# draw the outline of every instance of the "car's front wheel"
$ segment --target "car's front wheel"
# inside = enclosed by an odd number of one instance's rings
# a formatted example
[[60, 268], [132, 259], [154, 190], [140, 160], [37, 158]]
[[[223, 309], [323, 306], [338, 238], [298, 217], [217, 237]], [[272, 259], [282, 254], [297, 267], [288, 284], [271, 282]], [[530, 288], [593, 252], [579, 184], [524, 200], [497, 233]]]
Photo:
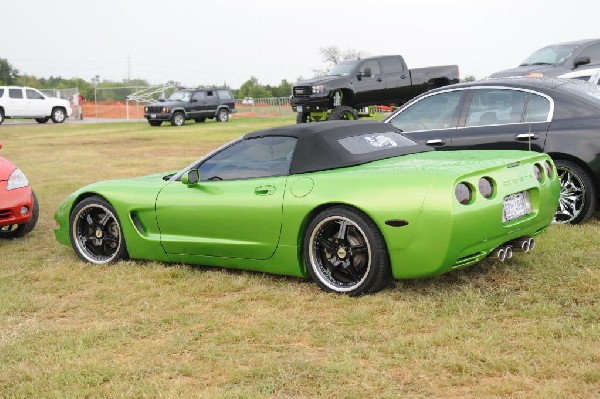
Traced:
[[51, 117], [53, 123], [62, 123], [65, 121], [66, 117], [66, 113], [64, 109], [60, 107], [57, 107], [52, 110]]
[[376, 224], [367, 216], [361, 212], [352, 208], [343, 206], [337, 206], [325, 210], [317, 214], [309, 224], [304, 236], [303, 247], [303, 258], [307, 269], [315, 283], [323, 290], [352, 296], [377, 292], [384, 288], [390, 283], [391, 277], [390, 263], [386, 244]]
[[36, 225], [39, 217], [39, 204], [36, 196], [34, 192], [32, 192], [33, 201], [31, 210], [32, 214], [31, 219], [27, 222], [23, 224], [19, 225], [14, 225], [4, 226], [0, 227], [0, 238], [18, 238], [22, 237], [32, 231]]
[[340, 106], [335, 108], [330, 112], [328, 120], [357, 120], [359, 117], [357, 111], [353, 108], [349, 106]]
[[578, 165], [572, 162], [564, 160], [556, 160], [555, 163], [560, 184], [560, 190], [559, 205], [555, 216], [554, 221], [558, 223], [563, 223], [576, 224], [584, 222], [592, 216], [596, 207], [596, 191], [592, 180], [586, 171]]
[[97, 196], [92, 196], [81, 201], [75, 206], [70, 215], [70, 236], [71, 244], [77, 255], [84, 260], [96, 264], [105, 264], [112, 263], [127, 257], [126, 245], [120, 221], [114, 208], [104, 198]]
[[171, 125], [176, 126], [182, 126], [185, 122], [185, 117], [183, 113], [181, 112], [175, 112], [172, 117], [171, 120]]
[[216, 117], [216, 121], [219, 122], [227, 122], [229, 119], [229, 113], [224, 109], [220, 109], [217, 113]]

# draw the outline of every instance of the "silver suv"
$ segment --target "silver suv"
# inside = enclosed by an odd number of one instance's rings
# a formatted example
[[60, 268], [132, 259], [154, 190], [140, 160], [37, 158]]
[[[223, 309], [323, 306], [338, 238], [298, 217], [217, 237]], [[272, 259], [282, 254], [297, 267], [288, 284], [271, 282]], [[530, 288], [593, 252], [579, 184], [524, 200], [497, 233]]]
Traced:
[[0, 86], [0, 124], [7, 118], [29, 118], [34, 119], [39, 123], [47, 123], [51, 118], [54, 123], [62, 123], [73, 113], [70, 104], [67, 100], [47, 96], [35, 89], [27, 87], [9, 86]]

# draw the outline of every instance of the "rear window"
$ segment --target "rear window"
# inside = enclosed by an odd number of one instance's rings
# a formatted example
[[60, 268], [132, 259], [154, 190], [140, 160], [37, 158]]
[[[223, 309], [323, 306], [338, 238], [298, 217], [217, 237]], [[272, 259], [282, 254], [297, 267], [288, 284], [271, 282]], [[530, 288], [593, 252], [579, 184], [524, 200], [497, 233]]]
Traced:
[[218, 90], [218, 95], [220, 99], [232, 99], [231, 92], [230, 94], [229, 90]]
[[376, 152], [398, 147], [406, 147], [418, 145], [417, 143], [410, 139], [402, 135], [395, 132], [387, 132], [385, 133], [373, 133], [347, 137], [338, 140], [339, 143], [349, 152], [356, 155]]

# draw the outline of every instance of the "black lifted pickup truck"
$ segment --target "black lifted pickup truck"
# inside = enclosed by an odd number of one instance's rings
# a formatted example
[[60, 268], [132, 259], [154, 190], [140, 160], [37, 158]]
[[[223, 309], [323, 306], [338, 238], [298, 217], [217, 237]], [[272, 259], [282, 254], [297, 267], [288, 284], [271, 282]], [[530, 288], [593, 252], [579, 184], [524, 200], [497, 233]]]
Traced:
[[204, 122], [205, 120], [214, 118], [218, 122], [227, 122], [229, 118], [229, 113], [236, 113], [235, 104], [235, 99], [229, 89], [212, 88], [208, 89], [204, 88], [196, 89], [182, 89], [175, 91], [167, 100], [161, 97], [157, 103], [151, 103], [144, 107], [144, 116], [148, 121], [151, 126], [160, 126], [164, 121], [168, 121], [174, 126], [180, 126], [184, 124], [186, 120], [194, 120], [197, 122]]
[[459, 70], [457, 65], [442, 66], [408, 69], [403, 57], [399, 55], [391, 55], [340, 62], [324, 76], [294, 83], [290, 100], [292, 108], [297, 114], [297, 123], [342, 119], [357, 119], [372, 112], [368, 107], [378, 105], [400, 105], [420, 94], [431, 89], [459, 82]]

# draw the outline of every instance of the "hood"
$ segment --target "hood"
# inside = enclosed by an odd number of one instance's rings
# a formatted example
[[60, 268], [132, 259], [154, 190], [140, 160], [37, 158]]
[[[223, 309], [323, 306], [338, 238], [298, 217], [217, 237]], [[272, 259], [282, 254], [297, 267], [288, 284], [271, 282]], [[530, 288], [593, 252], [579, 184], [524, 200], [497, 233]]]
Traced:
[[350, 76], [322, 76], [324, 77], [319, 77], [307, 80], [299, 81], [294, 84], [294, 86], [309, 86], [323, 84], [333, 81], [339, 80], [341, 78], [345, 78]]
[[163, 102], [154, 102], [147, 105], [148, 106], [153, 106], [170, 107], [179, 106], [184, 103], [188, 103], [189, 102], [179, 101], [165, 101]]
[[0, 157], [0, 181], [4, 181], [8, 180], [9, 175], [16, 169], [16, 167], [13, 163], [2, 157]]
[[532, 73], [540, 73], [544, 75], [544, 77], [555, 77], [569, 71], [569, 70], [565, 68], [560, 65], [530, 65], [526, 66], [522, 66], [515, 68], [503, 70], [492, 74], [488, 77], [493, 78], [522, 76], [528, 75]]

